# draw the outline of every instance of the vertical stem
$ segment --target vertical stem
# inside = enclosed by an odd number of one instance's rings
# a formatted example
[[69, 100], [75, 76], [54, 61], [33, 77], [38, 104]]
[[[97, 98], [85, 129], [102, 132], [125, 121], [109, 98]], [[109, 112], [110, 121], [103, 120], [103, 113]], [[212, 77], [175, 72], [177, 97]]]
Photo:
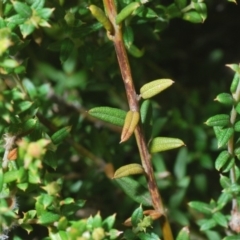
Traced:
[[[233, 157], [234, 155], [234, 135], [229, 139], [228, 144], [228, 151]], [[231, 111], [230, 118], [230, 122], [232, 126], [234, 125], [236, 121], [237, 113], [235, 109], [235, 107], [233, 107]], [[235, 162], [234, 164], [230, 171], [230, 178], [232, 183], [236, 183]], [[239, 82], [235, 93], [232, 94], [233, 97], [236, 102], [238, 102], [240, 98], [240, 84]], [[233, 197], [232, 202], [232, 211], [234, 212], [238, 211], [238, 205], [236, 197]]]
[[[127, 97], [130, 110], [135, 111], [139, 111], [139, 105], [131, 73], [131, 69], [126, 51], [123, 40], [121, 25], [116, 25], [115, 20], [117, 13], [115, 4], [113, 0], [103, 0], [108, 17], [112, 24], [114, 29], [114, 32], [111, 36], [108, 32], [109, 39], [113, 41], [119, 65], [123, 81], [125, 86], [126, 92]], [[135, 130], [135, 136], [137, 143], [141, 159], [142, 165], [146, 173], [147, 177], [148, 189], [150, 193], [152, 200], [153, 206], [155, 210], [161, 213], [161, 225], [163, 236], [165, 240], [173, 240], [173, 236], [169, 222], [167, 218], [162, 199], [158, 191], [158, 189], [154, 175], [154, 173], [151, 162], [151, 156], [148, 150], [147, 145], [142, 129], [140, 125], [138, 125]]]

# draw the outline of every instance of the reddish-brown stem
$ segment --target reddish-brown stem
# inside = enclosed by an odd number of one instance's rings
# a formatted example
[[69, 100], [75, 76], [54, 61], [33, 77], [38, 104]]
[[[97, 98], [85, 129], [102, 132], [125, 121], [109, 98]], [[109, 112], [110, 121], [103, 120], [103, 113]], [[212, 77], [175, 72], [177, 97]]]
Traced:
[[[126, 92], [127, 97], [130, 110], [135, 111], [139, 111], [139, 105], [131, 73], [131, 70], [123, 40], [121, 25], [116, 25], [115, 20], [117, 13], [115, 5], [114, 0], [103, 0], [108, 17], [112, 24], [115, 31], [111, 34], [108, 34], [109, 38], [113, 41], [123, 81], [125, 86]], [[161, 225], [163, 236], [165, 240], [173, 240], [171, 228], [167, 218], [163, 203], [160, 195], [158, 190], [151, 162], [151, 156], [148, 150], [147, 145], [140, 123], [136, 128], [134, 132], [138, 147], [141, 159], [142, 165], [146, 173], [148, 186], [149, 191], [151, 196], [154, 209], [162, 215], [161, 220]]]

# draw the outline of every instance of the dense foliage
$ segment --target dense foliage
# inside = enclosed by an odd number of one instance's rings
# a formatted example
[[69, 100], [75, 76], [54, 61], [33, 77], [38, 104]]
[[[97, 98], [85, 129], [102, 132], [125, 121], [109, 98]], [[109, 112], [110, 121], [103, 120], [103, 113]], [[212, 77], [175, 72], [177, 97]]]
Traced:
[[[167, 234], [173, 233], [173, 239], [183, 240], [192, 239], [237, 239], [240, 231], [239, 195], [240, 191], [239, 145], [240, 83], [239, 51], [236, 32], [240, 25], [239, 8], [234, 1], [210, 1], [194, 0], [142, 1], [116, 0], [118, 12], [115, 23], [111, 19], [111, 10], [108, 4], [111, 0], [98, 1], [82, 0], [69, 1], [59, 0], [21, 0], [17, 1], [3, 0], [0, 4], [0, 132], [2, 138], [0, 168], [0, 239], [69, 239], [92, 240], [111, 239], [166, 239]], [[114, 38], [118, 26], [122, 27], [123, 42], [128, 54], [136, 95], [132, 93], [126, 85], [122, 69], [121, 54], [117, 50], [118, 44]], [[145, 155], [153, 156], [149, 162], [153, 165], [156, 187], [151, 188], [151, 173], [145, 165], [147, 161], [143, 153], [144, 145], [149, 150]], [[158, 187], [163, 203], [153, 203]], [[169, 222], [172, 230], [164, 230]]]

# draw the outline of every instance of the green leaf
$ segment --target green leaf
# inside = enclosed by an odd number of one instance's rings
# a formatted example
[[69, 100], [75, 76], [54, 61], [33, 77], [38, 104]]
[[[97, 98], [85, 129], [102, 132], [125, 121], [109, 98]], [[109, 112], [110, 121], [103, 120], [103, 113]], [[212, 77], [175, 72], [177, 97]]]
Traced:
[[218, 209], [218, 211], [222, 209], [222, 208], [226, 206], [226, 205], [232, 198], [232, 196], [230, 194], [226, 193], [221, 193], [220, 197], [218, 199], [217, 203], [217, 207], [215, 208], [216, 212]]
[[[225, 237], [224, 238], [223, 240], [239, 240], [239, 235], [234, 235]], [[227, 1], [236, 3], [235, 0], [229, 0]]]
[[148, 83], [143, 85], [140, 89], [141, 96], [143, 99], [147, 99], [152, 97], [163, 91], [167, 88], [171, 86], [174, 82], [170, 79], [161, 79], [153, 81], [152, 81]]
[[127, 112], [120, 109], [108, 107], [95, 107], [97, 108], [93, 108], [87, 112], [92, 116], [104, 121], [111, 123], [115, 125], [122, 126], [124, 125], [124, 122], [126, 115]]
[[214, 116], [213, 116], [208, 119], [205, 123], [206, 125], [214, 127], [212, 126], [219, 126], [223, 127], [227, 126], [230, 122], [230, 118], [229, 115], [225, 114], [219, 114]]
[[65, 231], [60, 231], [56, 233], [50, 232], [49, 235], [50, 239], [53, 240], [69, 240], [69, 233], [68, 233]]
[[189, 240], [190, 238], [189, 234], [190, 234], [188, 227], [184, 227], [184, 229], [183, 227], [177, 236], [176, 240]]
[[151, 138], [152, 134], [152, 102], [149, 100], [145, 100], [141, 105], [140, 110], [141, 120], [143, 127], [144, 134], [147, 141]]
[[216, 226], [216, 223], [214, 219], [208, 219], [210, 220], [205, 220], [201, 225], [200, 229], [201, 231], [205, 231], [210, 229]]
[[240, 113], [240, 103], [238, 103], [235, 108], [235, 109], [239, 115]]
[[39, 224], [48, 225], [58, 221], [60, 219], [60, 215], [50, 212], [42, 212], [40, 216], [39, 217], [38, 222]]
[[197, 13], [199, 12], [194, 11], [190, 11], [185, 13], [184, 12], [183, 19], [192, 23], [201, 23], [203, 22], [203, 18], [202, 18], [201, 14]]
[[130, 26], [126, 26], [124, 29], [123, 36], [125, 46], [128, 48], [132, 45], [134, 40], [134, 36], [132, 28]]
[[141, 206], [136, 209], [134, 211], [131, 216], [131, 222], [134, 227], [136, 227], [138, 224], [143, 218], [144, 217], [143, 212], [142, 206]]
[[128, 177], [123, 177], [125, 178], [114, 179], [117, 183], [128, 196], [135, 201], [146, 206], [152, 206], [151, 198], [149, 193], [139, 182]]
[[67, 126], [65, 127], [64, 127], [56, 132], [51, 136], [52, 142], [55, 144], [59, 144], [68, 136], [70, 132], [72, 127], [71, 126]]
[[234, 167], [235, 161], [234, 157], [230, 158], [230, 161], [228, 162], [227, 163], [224, 167], [223, 170], [223, 172], [229, 172], [231, 168], [232, 169]]
[[114, 214], [110, 216], [105, 219], [104, 220], [102, 224], [103, 227], [108, 231], [110, 231], [112, 229], [116, 219], [116, 214]]
[[113, 177], [114, 179], [119, 178], [125, 177], [137, 174], [141, 174], [145, 173], [144, 169], [143, 168], [140, 164], [136, 164], [135, 163], [131, 164], [125, 165], [121, 167], [116, 170]]
[[116, 230], [118, 229], [111, 229], [108, 234], [108, 235], [110, 239], [111, 240], [117, 239], [122, 233], [123, 232]]
[[187, 6], [187, 0], [174, 0], [174, 2], [179, 9], [182, 9]]
[[93, 228], [97, 228], [102, 226], [102, 218], [100, 214], [99, 215], [99, 211], [93, 218], [92, 224]]
[[225, 228], [229, 227], [228, 226], [228, 221], [226, 215], [223, 215], [223, 214], [219, 212], [215, 212], [213, 215], [213, 219], [214, 219], [216, 223]]
[[60, 60], [62, 64], [68, 59], [71, 54], [74, 47], [74, 44], [71, 39], [67, 38], [65, 38], [62, 42], [60, 50]]
[[44, 4], [45, 4], [45, 0], [34, 0], [32, 6], [31, 4], [31, 8], [37, 10], [43, 8]]
[[227, 177], [223, 175], [220, 175], [220, 183], [223, 188], [229, 188], [231, 185], [231, 180]]
[[160, 240], [158, 236], [154, 233], [146, 233], [142, 232], [138, 234], [139, 239], [142, 240]]
[[139, 7], [141, 5], [137, 2], [133, 2], [129, 4], [124, 8], [122, 9], [116, 17], [116, 24], [119, 24], [133, 13], [133, 11]]
[[203, 22], [206, 20], [207, 16], [207, 8], [205, 3], [201, 2], [199, 3], [193, 3], [193, 5], [195, 9], [200, 15], [202, 19], [202, 23]]
[[232, 95], [228, 93], [220, 93], [214, 100], [219, 102], [225, 105], [229, 105], [227, 106], [231, 105], [230, 106], [234, 104], [234, 101]]
[[33, 83], [29, 79], [25, 78], [24, 80], [23, 78], [23, 84], [29, 95], [32, 99], [37, 96], [37, 90]]
[[219, 136], [217, 136], [218, 144], [218, 148], [220, 148], [227, 144], [227, 143], [232, 136], [234, 132], [234, 130], [231, 126], [230, 128], [221, 129], [221, 132]]
[[235, 194], [239, 194], [240, 190], [240, 186], [235, 183], [232, 183], [230, 187], [223, 190], [222, 192], [235, 195]]
[[195, 201], [191, 201], [193, 202], [189, 202], [188, 205], [192, 208], [202, 213], [207, 214], [212, 214], [212, 209], [209, 204], [203, 203], [204, 202]]
[[75, 38], [81, 38], [85, 37], [90, 34], [96, 31], [97, 31], [103, 27], [101, 23], [97, 22], [95, 23], [94, 23], [90, 25], [83, 25], [79, 27], [75, 27], [72, 32], [72, 37]]
[[[45, 8], [41, 8], [43, 9], [39, 9], [36, 11], [38, 16], [42, 18], [43, 19], [48, 20], [52, 14], [54, 10], [55, 9]], [[40, 22], [39, 24], [42, 25], [40, 24], [41, 22], [41, 20]]]
[[161, 137], [156, 137], [158, 138], [154, 138], [150, 144], [150, 148], [149, 148], [151, 153], [161, 152], [164, 151], [172, 149], [178, 148], [185, 145], [183, 141], [179, 139], [175, 138]]
[[14, 10], [21, 16], [27, 19], [28, 18], [30, 18], [32, 14], [32, 9], [26, 4], [21, 2], [15, 1], [11, 2], [13, 3]]
[[20, 30], [23, 36], [23, 38], [25, 38], [29, 35], [34, 31], [35, 27], [31, 22], [27, 22], [25, 23], [20, 25]]
[[139, 58], [143, 56], [145, 51], [146, 50], [142, 49], [141, 50], [134, 45], [132, 43], [127, 49], [128, 52], [134, 57]]
[[22, 24], [26, 21], [26, 18], [20, 15], [21, 14], [17, 14], [12, 16], [8, 18], [7, 19], [8, 25], [10, 28], [14, 28], [16, 26]]
[[234, 129], [236, 132], [240, 132], [240, 121], [237, 121], [234, 125]]
[[239, 73], [235, 73], [234, 77], [232, 81], [230, 89], [231, 93], [235, 93], [237, 89], [239, 82], [240, 78]]
[[230, 153], [226, 150], [224, 151], [222, 151], [217, 158], [215, 162], [215, 168], [219, 171], [230, 158], [231, 157]]
[[182, 16], [182, 12], [181, 11], [175, 3], [172, 3], [172, 4], [166, 7], [166, 14], [168, 18], [168, 19], [177, 18], [175, 17], [180, 17]]
[[158, 16], [158, 15], [153, 9], [143, 6], [139, 7], [135, 12], [134, 10], [134, 14], [138, 15], [139, 17], [146, 18], [157, 18]]
[[4, 181], [3, 169], [1, 167], [0, 169], [0, 194], [2, 192]]

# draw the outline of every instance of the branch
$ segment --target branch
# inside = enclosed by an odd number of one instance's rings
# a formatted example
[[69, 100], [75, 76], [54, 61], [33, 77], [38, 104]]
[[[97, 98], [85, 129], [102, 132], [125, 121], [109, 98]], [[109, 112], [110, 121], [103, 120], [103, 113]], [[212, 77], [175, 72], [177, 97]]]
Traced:
[[[124, 83], [129, 106], [131, 111], [139, 111], [139, 105], [131, 73], [131, 69], [126, 51], [123, 40], [121, 25], [117, 25], [115, 21], [117, 14], [116, 8], [114, 0], [103, 0], [108, 17], [113, 26], [114, 30], [112, 34], [108, 33], [109, 38], [113, 41], [119, 65], [122, 77]], [[160, 194], [159, 194], [151, 162], [151, 156], [148, 150], [147, 145], [140, 123], [135, 130], [135, 136], [137, 143], [141, 159], [142, 165], [146, 173], [147, 177], [148, 188], [151, 196], [154, 209], [159, 212], [162, 216], [161, 220], [161, 224], [164, 240], [173, 240], [171, 228], [167, 218], [163, 203]]]

